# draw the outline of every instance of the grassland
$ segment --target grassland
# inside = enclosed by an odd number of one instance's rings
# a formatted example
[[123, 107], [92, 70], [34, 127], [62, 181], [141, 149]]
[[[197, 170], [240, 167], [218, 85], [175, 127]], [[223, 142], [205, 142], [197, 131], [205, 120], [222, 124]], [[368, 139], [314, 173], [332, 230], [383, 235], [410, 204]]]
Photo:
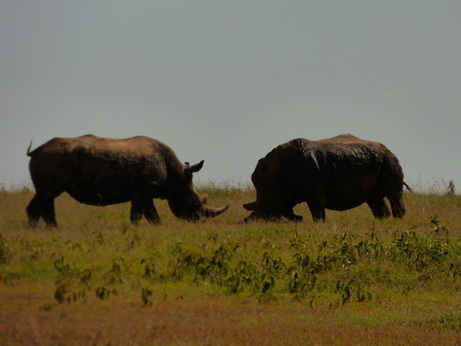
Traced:
[[0, 192], [0, 343], [5, 345], [30, 344], [96, 345], [195, 344], [350, 344], [452, 345], [461, 344], [461, 196], [451, 195], [405, 194], [407, 216], [402, 220], [375, 220], [366, 206], [345, 212], [327, 212], [326, 223], [314, 224], [305, 205], [298, 206], [295, 212], [305, 217], [303, 223], [240, 223], [247, 213], [240, 205], [254, 199], [253, 190], [212, 187], [205, 189], [211, 206], [232, 205], [226, 213], [215, 219], [204, 222], [188, 223], [175, 219], [163, 201], [155, 201], [163, 223], [154, 227], [143, 221], [137, 228], [129, 225], [129, 204], [100, 208], [80, 205], [65, 194], [55, 201], [59, 228], [28, 228], [24, 209], [33, 194], [29, 191]]

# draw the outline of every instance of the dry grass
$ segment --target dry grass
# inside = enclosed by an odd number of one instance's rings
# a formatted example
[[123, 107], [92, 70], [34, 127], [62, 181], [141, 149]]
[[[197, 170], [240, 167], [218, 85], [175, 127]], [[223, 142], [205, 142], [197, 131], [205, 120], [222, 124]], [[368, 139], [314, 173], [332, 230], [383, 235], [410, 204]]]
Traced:
[[[86, 344], [103, 345], [192, 344], [281, 344], [334, 344], [349, 345], [353, 344], [410, 345], [453, 345], [461, 343], [461, 336], [451, 331], [445, 331], [419, 326], [417, 322], [424, 319], [424, 314], [434, 314], [429, 309], [411, 304], [398, 312], [371, 305], [361, 307], [359, 312], [356, 306], [347, 306], [338, 308], [312, 307], [304, 303], [291, 301], [261, 303], [253, 299], [237, 297], [208, 297], [198, 294], [190, 293], [161, 299], [150, 306], [124, 301], [93, 301], [89, 303], [59, 305], [48, 311], [43, 311], [43, 304], [49, 301], [50, 288], [32, 285], [13, 290], [0, 287], [2, 310], [0, 314], [0, 335], [5, 345], [26, 344], [46, 345], [51, 344], [79, 345]], [[377, 318], [383, 322], [376, 323]]]
[[[396, 321], [391, 320], [377, 325], [367, 325], [367, 318], [376, 319], [377, 309], [372, 306], [364, 307], [360, 317], [365, 321], [360, 324], [350, 319], [359, 317], [355, 307], [343, 307], [339, 309], [332, 309], [324, 307], [310, 307], [298, 302], [262, 303], [238, 297], [207, 297], [190, 295], [162, 300], [148, 307], [133, 303], [104, 301], [98, 301], [91, 304], [72, 304], [60, 305], [50, 311], [41, 311], [40, 306], [46, 299], [46, 289], [34, 287], [28, 289], [21, 294], [9, 294], [3, 288], [0, 295], [13, 303], [5, 304], [0, 315], [2, 344], [35, 344], [39, 345], [56, 344], [76, 345], [89, 344], [137, 345], [158, 344], [332, 344], [341, 344], [454, 345], [461, 341], [460, 336], [453, 333], [421, 327], [409, 322], [415, 318], [411, 311]], [[421, 315], [421, 311], [414, 314]]]
[[[160, 226], [150, 226], [144, 221], [137, 229], [128, 225], [129, 205], [122, 205], [100, 208], [78, 204], [67, 196], [60, 197], [56, 203], [59, 228], [30, 230], [27, 226], [24, 209], [32, 195], [28, 192], [0, 193], [0, 233], [6, 242], [3, 248], [5, 261], [0, 264], [0, 340], [4, 345], [89, 344], [133, 345], [164, 344], [349, 344], [453, 345], [461, 343], [461, 278], [447, 278], [443, 284], [434, 279], [441, 277], [434, 268], [420, 273], [418, 279], [405, 284], [410, 274], [388, 262], [382, 264], [382, 270], [402, 271], [401, 277], [389, 274], [396, 283], [391, 286], [383, 282], [370, 282], [373, 299], [363, 302], [338, 303], [338, 294], [326, 289], [298, 299], [282, 288], [275, 289], [271, 294], [257, 294], [247, 291], [232, 295], [224, 288], [205, 281], [197, 283], [187, 279], [174, 281], [162, 280], [147, 281], [141, 278], [140, 259], [159, 258], [158, 270], [164, 270], [176, 244], [199, 253], [210, 253], [221, 244], [238, 243], [246, 259], [258, 258], [266, 250], [288, 262], [292, 260], [288, 242], [298, 234], [314, 244], [335, 239], [345, 233], [358, 240], [373, 231], [386, 243], [408, 229], [422, 235], [433, 227], [429, 219], [436, 217], [449, 231], [449, 236], [455, 249], [461, 236], [461, 198], [457, 196], [406, 194], [407, 215], [403, 220], [374, 220], [366, 206], [342, 213], [327, 212], [327, 223], [313, 224], [305, 204], [298, 206], [296, 212], [304, 216], [304, 222], [299, 224], [288, 223], [272, 224], [261, 223], [243, 224], [239, 222], [248, 214], [240, 205], [254, 199], [254, 191], [209, 189], [209, 205], [219, 206], [232, 202], [231, 210], [216, 219], [193, 224], [180, 221], [173, 216], [164, 202], [156, 202], [162, 221]], [[54, 298], [59, 277], [54, 267], [61, 256], [72, 266], [91, 269], [94, 283], [85, 297], [74, 302], [59, 304]], [[96, 297], [94, 291], [115, 260], [122, 266], [123, 282], [106, 286], [117, 289], [117, 294], [103, 300]], [[326, 275], [324, 283], [349, 275], [369, 275], [365, 263], [345, 270], [339, 269]], [[141, 293], [146, 284], [151, 292], [147, 304], [143, 304]], [[461, 263], [460, 252], [454, 252], [446, 263]], [[374, 261], [368, 270], [376, 270]]]

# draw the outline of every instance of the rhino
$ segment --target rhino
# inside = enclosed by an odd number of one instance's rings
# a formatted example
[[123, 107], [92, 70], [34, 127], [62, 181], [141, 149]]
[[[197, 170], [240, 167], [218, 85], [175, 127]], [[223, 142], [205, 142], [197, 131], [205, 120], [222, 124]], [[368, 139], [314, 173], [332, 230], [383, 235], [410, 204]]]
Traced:
[[404, 218], [405, 210], [402, 197], [404, 183], [404, 174], [397, 158], [390, 150], [380, 143], [361, 139], [348, 133], [331, 138], [315, 141], [302, 138], [294, 139], [275, 148], [263, 158], [259, 160], [251, 178], [256, 190], [256, 201], [244, 204], [244, 208], [253, 212], [244, 221], [259, 219], [271, 220], [285, 218], [294, 221], [301, 221], [302, 217], [293, 213], [293, 207], [302, 202], [306, 202], [314, 221], [325, 221], [325, 209], [342, 211], [354, 208], [364, 203], [368, 204], [375, 218], [386, 218], [390, 216], [390, 211], [385, 201], [385, 197], [389, 200], [393, 218]]
[[212, 208], [205, 205], [207, 197], [198, 195], [192, 183], [193, 173], [200, 171], [205, 161], [192, 165], [183, 164], [172, 149], [162, 142], [145, 136], [140, 136], [124, 139], [103, 138], [89, 134], [73, 138], [54, 138], [32, 151], [30, 145], [26, 153], [30, 158], [29, 169], [36, 194], [26, 208], [30, 227], [36, 227], [41, 217], [49, 227], [57, 227], [54, 205], [54, 199], [65, 191], [80, 203], [97, 206], [103, 206], [127, 202], [131, 202], [130, 220], [132, 224], [138, 224], [144, 214], [149, 223], [155, 224], [161, 221], [152, 199], [158, 198], [167, 200], [171, 210], [176, 217], [191, 221], [218, 216], [225, 211], [230, 205], [220, 208]]

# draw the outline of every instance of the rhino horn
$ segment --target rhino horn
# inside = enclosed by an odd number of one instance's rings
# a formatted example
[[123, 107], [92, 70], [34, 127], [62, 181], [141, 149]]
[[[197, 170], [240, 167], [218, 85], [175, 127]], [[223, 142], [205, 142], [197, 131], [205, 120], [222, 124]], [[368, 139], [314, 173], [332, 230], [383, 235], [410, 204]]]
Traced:
[[223, 213], [229, 208], [230, 204], [229, 204], [224, 207], [220, 208], [214, 208], [203, 205], [201, 209], [201, 213], [204, 217], [208, 218], [212, 218], [217, 216]]
[[256, 202], [247, 203], [242, 206], [247, 210], [251, 211], [255, 211], [257, 207], [257, 202], [255, 201]]

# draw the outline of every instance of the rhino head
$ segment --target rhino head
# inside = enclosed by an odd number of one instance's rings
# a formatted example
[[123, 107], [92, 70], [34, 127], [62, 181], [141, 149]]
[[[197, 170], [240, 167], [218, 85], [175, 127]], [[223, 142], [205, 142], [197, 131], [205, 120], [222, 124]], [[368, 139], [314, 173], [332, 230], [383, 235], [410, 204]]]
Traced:
[[303, 217], [298, 215], [294, 214], [292, 206], [283, 206], [275, 204], [265, 203], [255, 201], [253, 202], [244, 204], [243, 206], [246, 210], [253, 211], [250, 215], [244, 219], [244, 222], [256, 221], [258, 220], [273, 221], [285, 218], [289, 220], [294, 222], [298, 222], [302, 221]]
[[243, 207], [252, 212], [248, 217], [244, 219], [245, 222], [259, 220], [274, 221], [282, 218], [286, 218], [292, 221], [301, 221], [302, 217], [294, 214], [293, 207], [296, 205], [287, 191], [278, 181], [284, 180], [279, 177], [279, 172], [278, 167], [273, 165], [271, 161], [264, 158], [259, 160], [254, 172], [251, 178], [256, 190], [256, 201], [244, 204]]
[[168, 201], [169, 206], [174, 215], [182, 219], [190, 221], [197, 221], [203, 218], [213, 218], [225, 212], [229, 208], [229, 204], [221, 208], [214, 208], [206, 206], [207, 196], [205, 195], [200, 196], [196, 191], [192, 183], [193, 173], [200, 171], [203, 166], [204, 161], [203, 160], [199, 163], [194, 165], [189, 165], [187, 162], [183, 167], [183, 173], [180, 180], [174, 185], [172, 194]]

